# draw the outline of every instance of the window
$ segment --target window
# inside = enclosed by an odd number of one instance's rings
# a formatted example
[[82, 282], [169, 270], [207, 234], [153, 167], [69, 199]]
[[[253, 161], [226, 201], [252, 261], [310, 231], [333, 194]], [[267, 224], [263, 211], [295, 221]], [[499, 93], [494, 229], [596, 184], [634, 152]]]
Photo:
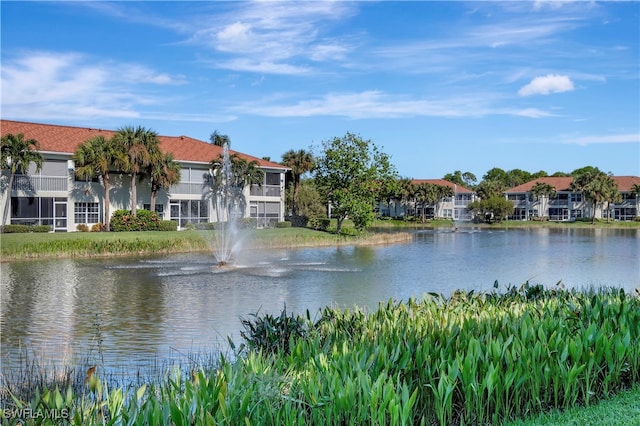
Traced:
[[80, 203], [75, 203], [74, 208], [74, 219], [76, 224], [91, 224], [99, 222], [99, 203], [88, 203], [82, 202]]
[[582, 202], [582, 193], [572, 193], [571, 196], [571, 201], [575, 203], [576, 202]]
[[280, 173], [274, 173], [268, 172], [266, 173], [265, 174], [265, 184], [268, 185], [280, 185]]
[[451, 218], [453, 215], [453, 210], [451, 209], [443, 209], [443, 217], [447, 218]]
[[258, 227], [267, 227], [274, 226], [280, 219], [280, 202], [264, 202], [252, 201], [250, 205], [250, 213], [251, 217], [258, 219]]
[[189, 223], [194, 223], [209, 222], [209, 215], [208, 202], [201, 200], [170, 200], [170, 220], [174, 220], [177, 221], [180, 227], [184, 227]]
[[581, 218], [583, 217], [583, 213], [582, 209], [575, 209], [571, 210], [571, 217], [575, 219]]
[[37, 225], [53, 225], [54, 213], [54, 198], [36, 197], [11, 197], [11, 224]]

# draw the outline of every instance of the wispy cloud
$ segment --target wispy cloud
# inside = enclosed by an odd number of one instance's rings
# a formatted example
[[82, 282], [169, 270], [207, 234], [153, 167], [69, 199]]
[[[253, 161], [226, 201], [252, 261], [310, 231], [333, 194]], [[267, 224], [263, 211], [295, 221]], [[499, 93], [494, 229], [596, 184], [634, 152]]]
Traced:
[[428, 99], [416, 99], [409, 96], [394, 95], [378, 91], [364, 91], [355, 93], [331, 93], [311, 99], [307, 99], [288, 102], [281, 99], [265, 99], [257, 101], [242, 103], [231, 108], [232, 112], [251, 114], [272, 117], [292, 117], [335, 116], [350, 119], [391, 119], [415, 117], [442, 117], [446, 118], [467, 117], [479, 117], [491, 115], [510, 115], [537, 118], [553, 115], [538, 109], [518, 109], [498, 107], [492, 105], [493, 100], [491, 95], [484, 94]]
[[337, 22], [353, 13], [354, 4], [343, 2], [324, 1], [299, 3], [259, 2], [236, 3], [237, 7], [227, 13], [213, 15], [210, 22], [201, 21], [200, 26], [191, 38], [189, 42], [206, 46], [224, 57], [210, 61], [217, 68], [260, 73], [283, 74], [303, 74], [308, 73], [313, 62], [342, 60], [352, 48], [350, 36], [340, 39], [333, 37], [322, 29], [332, 22]]
[[3, 111], [9, 111], [14, 115], [30, 115], [38, 118], [60, 117], [62, 113], [66, 117], [139, 117], [138, 106], [160, 103], [160, 99], [143, 93], [143, 85], [155, 86], [178, 85], [185, 83], [184, 77], [155, 72], [144, 66], [127, 63], [101, 63], [97, 65], [89, 58], [79, 54], [37, 51], [39, 52], [23, 52], [20, 56], [4, 59], [1, 75]]
[[609, 144], [632, 143], [640, 143], [640, 133], [630, 133], [626, 134], [600, 135], [596, 135], [577, 137], [567, 137], [563, 139], [563, 143], [568, 144], [586, 145], [597, 144]]
[[536, 77], [529, 83], [521, 88], [518, 92], [520, 96], [543, 95], [547, 95], [553, 93], [560, 93], [574, 90], [574, 84], [568, 76], [564, 75], [549, 74], [545, 76]]

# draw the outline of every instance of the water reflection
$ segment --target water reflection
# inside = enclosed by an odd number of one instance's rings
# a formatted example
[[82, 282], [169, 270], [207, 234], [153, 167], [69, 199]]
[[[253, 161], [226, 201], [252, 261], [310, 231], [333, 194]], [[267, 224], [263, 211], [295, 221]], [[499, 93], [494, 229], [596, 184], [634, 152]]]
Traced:
[[174, 255], [150, 258], [78, 259], [3, 263], [1, 273], [2, 291], [0, 319], [3, 368], [14, 362], [21, 347], [28, 346], [48, 360], [68, 362], [98, 348], [107, 363], [132, 363], [138, 367], [152, 364], [168, 356], [211, 350], [225, 345], [229, 336], [239, 342], [240, 319], [258, 311], [276, 313], [286, 304], [288, 310], [301, 313], [308, 309], [312, 315], [325, 306], [376, 308], [379, 302], [390, 299], [403, 300], [430, 292], [449, 294], [456, 289], [491, 290], [495, 279], [502, 285], [519, 285], [525, 281], [553, 285], [560, 280], [567, 286], [616, 286], [631, 291], [640, 285], [640, 230], [576, 229], [460, 230], [455, 232], [448, 230], [417, 230], [413, 243], [384, 246], [316, 248], [254, 252], [253, 259], [231, 268], [216, 268], [212, 257], [206, 254]]

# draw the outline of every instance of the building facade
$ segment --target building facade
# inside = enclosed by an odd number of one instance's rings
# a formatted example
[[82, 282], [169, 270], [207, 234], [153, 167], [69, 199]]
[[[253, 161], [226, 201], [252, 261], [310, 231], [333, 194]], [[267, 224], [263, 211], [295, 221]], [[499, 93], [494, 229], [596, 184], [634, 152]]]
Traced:
[[[15, 175], [12, 188], [7, 188], [8, 174], [3, 170], [0, 204], [4, 207], [6, 202], [10, 202], [9, 216], [5, 223], [51, 226], [53, 231], [76, 231], [79, 224], [91, 225], [98, 223], [106, 223], [110, 218], [103, 217], [104, 189], [99, 179], [87, 180], [77, 179], [72, 158], [77, 147], [90, 138], [100, 135], [110, 139], [116, 131], [5, 120], [0, 120], [1, 134], [22, 134], [25, 139], [36, 139], [45, 162], [38, 173], [32, 163], [27, 173]], [[181, 168], [181, 181], [166, 191], [162, 190], [157, 194], [156, 211], [163, 220], [176, 220], [180, 229], [192, 224], [218, 221], [214, 199], [211, 195], [211, 171], [208, 162], [221, 157], [223, 148], [185, 136], [159, 136], [161, 150], [165, 153], [170, 153]], [[284, 219], [285, 203], [285, 174], [288, 168], [280, 164], [268, 161], [235, 151], [228, 152], [248, 161], [255, 161], [264, 172], [264, 180], [262, 186], [254, 185], [245, 187], [242, 198], [246, 201], [234, 212], [238, 217], [255, 219], [259, 227], [271, 227]], [[110, 175], [110, 212], [131, 208], [130, 175], [113, 171]], [[138, 180], [136, 206], [140, 209], [150, 209], [151, 192], [148, 180]], [[4, 212], [4, 208], [0, 212], [0, 220]]]
[[468, 209], [468, 205], [477, 198], [475, 193], [467, 188], [442, 179], [415, 179], [411, 181], [413, 185], [418, 185], [426, 183], [438, 186], [447, 187], [451, 189], [452, 196], [442, 198], [435, 203], [427, 204], [418, 203], [415, 199], [401, 200], [394, 199], [387, 203], [380, 203], [379, 208], [379, 212], [380, 216], [394, 217], [402, 217], [409, 216], [422, 217], [424, 212], [424, 217], [429, 219], [438, 218], [446, 218], [454, 220], [467, 221], [473, 220], [473, 215]]
[[[510, 189], [504, 192], [505, 197], [514, 204], [514, 214], [508, 219], [519, 220], [532, 220], [538, 218], [542, 218], [554, 221], [573, 221], [584, 217], [591, 218], [594, 214], [592, 202], [584, 198], [584, 194], [571, 190], [572, 177], [542, 177]], [[634, 184], [640, 185], [640, 177], [634, 176], [611, 176], [618, 186], [621, 196], [620, 201], [610, 204], [604, 203], [595, 205], [595, 217], [626, 221], [633, 220], [639, 215], [640, 207], [640, 197], [632, 189]], [[538, 183], [548, 184], [554, 188], [555, 193], [548, 196], [535, 196], [531, 189]]]

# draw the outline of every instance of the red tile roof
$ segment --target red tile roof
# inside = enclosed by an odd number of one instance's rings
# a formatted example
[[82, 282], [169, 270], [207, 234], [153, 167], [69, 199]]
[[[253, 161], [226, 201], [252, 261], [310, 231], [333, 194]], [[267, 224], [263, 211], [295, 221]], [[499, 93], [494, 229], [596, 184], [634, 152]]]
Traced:
[[[570, 187], [573, 177], [542, 177], [507, 190], [505, 193], [523, 193], [530, 192], [536, 183], [540, 182], [549, 184], [554, 187], [556, 191], [571, 191]], [[626, 192], [631, 190], [632, 185], [636, 184], [640, 184], [640, 177], [636, 176], [612, 176], [613, 180], [617, 183], [619, 191]]]
[[[455, 184], [449, 181], [442, 179], [413, 179], [412, 182], [413, 184], [418, 185], [424, 183], [429, 183], [435, 185], [442, 186], [446, 186], [454, 189]], [[457, 184], [456, 188], [457, 192], [462, 193], [472, 193], [474, 192], [465, 187]]]
[[[91, 137], [102, 135], [109, 139], [117, 132], [110, 130], [35, 123], [6, 120], [0, 120], [0, 130], [2, 135], [11, 134], [23, 134], [25, 138], [38, 140], [41, 151], [46, 152], [64, 153], [73, 154], [78, 146]], [[188, 161], [208, 163], [222, 154], [222, 148], [218, 146], [185, 136], [159, 136], [160, 146], [163, 152], [171, 153], [176, 161]], [[284, 169], [289, 169], [280, 164], [255, 157], [229, 149], [229, 154], [235, 154], [249, 161], [256, 161], [260, 166]]]

